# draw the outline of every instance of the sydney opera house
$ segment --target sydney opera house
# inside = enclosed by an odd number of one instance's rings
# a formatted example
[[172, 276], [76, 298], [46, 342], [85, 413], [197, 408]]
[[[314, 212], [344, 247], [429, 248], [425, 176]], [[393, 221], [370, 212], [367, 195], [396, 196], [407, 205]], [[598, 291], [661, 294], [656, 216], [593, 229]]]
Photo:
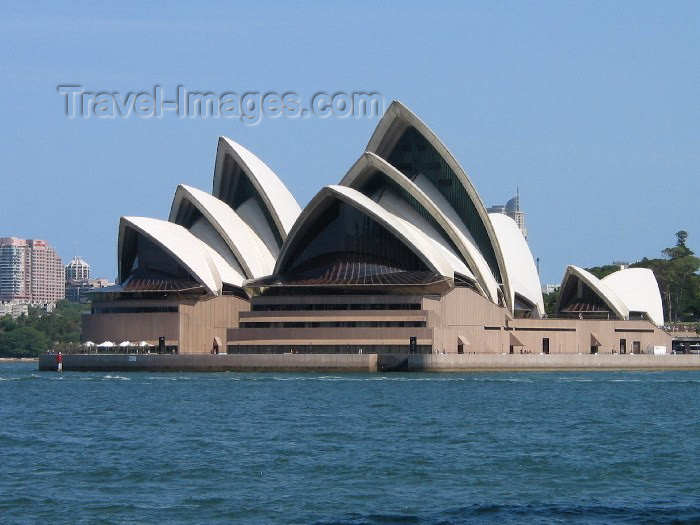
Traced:
[[287, 187], [266, 164], [242, 146], [224, 137], [219, 139], [211, 194], [185, 185], [177, 186], [168, 220], [122, 216], [118, 229], [118, 285], [92, 293], [92, 309], [83, 319], [82, 341], [157, 341], [162, 336], [169, 351], [181, 353], [538, 353], [639, 353], [653, 347], [670, 346], [669, 335], [659, 328], [664, 323], [660, 294], [651, 270], [623, 269], [601, 280], [573, 265], [565, 270], [555, 315], [546, 317], [538, 274], [529, 247], [515, 221], [503, 214], [488, 214], [468, 175], [436, 135], [404, 105], [394, 101], [378, 124], [364, 152], [337, 185], [324, 186], [302, 211]]

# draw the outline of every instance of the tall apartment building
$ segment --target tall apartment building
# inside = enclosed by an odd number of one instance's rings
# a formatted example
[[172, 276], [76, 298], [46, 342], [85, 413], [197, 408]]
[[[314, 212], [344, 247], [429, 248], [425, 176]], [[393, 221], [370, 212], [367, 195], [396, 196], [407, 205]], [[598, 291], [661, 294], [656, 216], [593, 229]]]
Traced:
[[31, 299], [31, 253], [26, 240], [14, 238], [0, 238], [0, 301], [8, 301], [29, 302]]
[[65, 297], [65, 275], [62, 261], [55, 251], [46, 241], [29, 239], [10, 238], [0, 238], [0, 301], [11, 302], [23, 302], [33, 304], [46, 304], [53, 303]]
[[516, 190], [516, 195], [504, 205], [499, 205], [493, 206], [487, 209], [488, 213], [499, 213], [504, 214], [512, 218], [516, 223], [524, 237], [527, 238], [527, 229], [525, 225], [525, 213], [521, 210], [520, 205], [519, 189]]

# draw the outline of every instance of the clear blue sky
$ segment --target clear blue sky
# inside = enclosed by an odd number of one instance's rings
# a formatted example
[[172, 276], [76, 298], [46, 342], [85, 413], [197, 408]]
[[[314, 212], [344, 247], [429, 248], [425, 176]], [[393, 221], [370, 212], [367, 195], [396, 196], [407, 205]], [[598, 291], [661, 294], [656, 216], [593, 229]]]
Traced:
[[700, 252], [699, 206], [700, 126], [700, 2], [411, 2], [342, 4], [325, 2], [266, 3], [150, 3], [126, 1], [103, 6], [84, 1], [60, 7], [54, 2], [0, 6], [0, 235], [48, 239], [66, 261], [78, 251], [92, 265], [94, 276], [116, 276], [117, 223], [121, 214], [166, 218], [177, 183], [186, 183], [210, 191], [217, 137], [224, 134], [248, 147], [276, 171], [303, 207], [324, 184], [337, 183], [364, 149], [377, 119], [264, 119], [255, 127], [230, 119], [66, 118], [58, 84], [79, 84], [92, 91], [148, 91], [157, 83], [171, 93], [179, 83], [192, 91], [295, 91], [305, 98], [318, 91], [380, 91], [388, 102], [398, 98], [415, 111], [444, 141], [468, 173], [487, 206], [506, 202], [519, 186], [533, 254], [541, 259], [542, 283], [559, 283], [566, 263], [586, 266], [659, 255], [680, 228], [689, 231], [689, 246]]

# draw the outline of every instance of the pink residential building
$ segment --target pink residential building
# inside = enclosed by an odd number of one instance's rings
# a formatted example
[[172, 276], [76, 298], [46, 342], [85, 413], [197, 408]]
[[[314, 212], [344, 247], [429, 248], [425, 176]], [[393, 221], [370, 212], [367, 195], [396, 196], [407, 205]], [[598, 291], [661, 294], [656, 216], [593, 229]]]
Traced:
[[53, 248], [45, 240], [22, 239], [10, 237], [0, 239], [0, 301], [7, 302], [24, 302], [32, 304], [48, 304], [57, 302], [65, 297], [65, 275], [62, 261]]

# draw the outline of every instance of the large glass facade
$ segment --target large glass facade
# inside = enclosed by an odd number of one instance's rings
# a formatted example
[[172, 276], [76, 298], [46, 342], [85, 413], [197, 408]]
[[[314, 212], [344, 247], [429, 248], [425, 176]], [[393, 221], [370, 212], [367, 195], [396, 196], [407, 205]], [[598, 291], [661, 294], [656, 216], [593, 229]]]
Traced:
[[478, 247], [498, 282], [502, 282], [497, 259], [487, 231], [474, 203], [464, 187], [458, 180], [456, 175], [445, 160], [416, 128], [408, 127], [385, 159], [411, 180], [420, 174], [428, 178], [456, 211], [472, 235]]
[[433, 275], [427, 267], [405, 244], [386, 228], [370, 217], [347, 204], [336, 200], [313, 221], [290, 255], [287, 266], [281, 270], [287, 280], [314, 279], [330, 283], [365, 284], [401, 284], [400, 274], [410, 273], [416, 278], [421, 278], [421, 274]]
[[535, 309], [536, 309], [534, 305], [530, 301], [518, 294], [515, 294], [514, 313], [514, 318], [531, 318]]
[[564, 315], [572, 314], [601, 313], [608, 314], [610, 310], [604, 300], [592, 289], [583, 281], [578, 278], [569, 278], [560, 293], [558, 313]]
[[150, 289], [154, 291], [179, 290], [198, 287], [199, 285], [195, 278], [170, 255], [152, 241], [131, 228], [127, 228], [124, 237], [125, 249], [122, 258], [121, 278], [124, 289]]
[[184, 199], [180, 204], [174, 221], [177, 224], [182, 226], [187, 229], [190, 229], [195, 222], [203, 216], [200, 210], [188, 200]]
[[381, 192], [388, 190], [392, 191], [408, 204], [439, 233], [446, 245], [450, 247], [454, 253], [458, 255], [464, 264], [469, 267], [468, 263], [461, 255], [459, 250], [442, 226], [428, 210], [408, 191], [392, 180], [377, 171], [370, 176], [362, 186], [359, 191], [369, 197], [375, 196], [375, 198], [381, 199]]

